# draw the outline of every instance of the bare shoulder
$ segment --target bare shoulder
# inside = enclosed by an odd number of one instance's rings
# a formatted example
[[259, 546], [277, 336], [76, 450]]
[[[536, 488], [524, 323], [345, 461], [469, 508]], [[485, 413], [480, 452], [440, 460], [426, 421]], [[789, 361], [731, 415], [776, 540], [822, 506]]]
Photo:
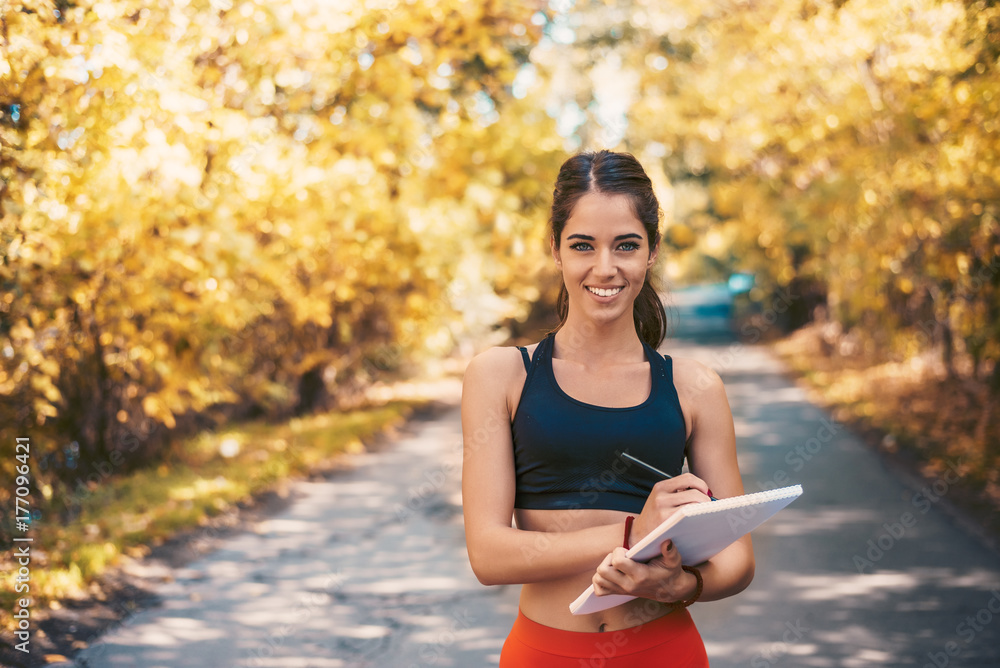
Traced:
[[515, 347], [493, 347], [478, 354], [471, 360], [464, 375], [462, 399], [463, 415], [468, 415], [470, 421], [473, 415], [502, 414], [509, 420], [516, 409], [517, 388], [523, 385], [526, 374], [520, 351]]
[[690, 415], [691, 435], [695, 439], [692, 443], [692, 449], [704, 453], [706, 449], [715, 450], [722, 444], [729, 443], [735, 448], [734, 426], [731, 409], [723, 382], [719, 374], [712, 368], [694, 359], [674, 359], [674, 383], [683, 409], [686, 415]]
[[519, 370], [522, 375], [524, 371], [521, 352], [515, 347], [492, 347], [476, 355], [470, 362], [466, 370], [466, 380], [473, 378], [487, 378], [495, 381], [516, 376]]
[[703, 399], [714, 396], [725, 396], [725, 392], [722, 379], [714, 369], [697, 360], [689, 358], [677, 358], [672, 358], [674, 383], [679, 395], [688, 398], [698, 397]]
[[471, 392], [484, 393], [491, 395], [498, 392], [506, 396], [510, 394], [510, 388], [523, 383], [526, 374], [520, 351], [514, 346], [508, 347], [492, 347], [476, 355], [470, 362], [466, 369], [463, 384], [466, 393]]

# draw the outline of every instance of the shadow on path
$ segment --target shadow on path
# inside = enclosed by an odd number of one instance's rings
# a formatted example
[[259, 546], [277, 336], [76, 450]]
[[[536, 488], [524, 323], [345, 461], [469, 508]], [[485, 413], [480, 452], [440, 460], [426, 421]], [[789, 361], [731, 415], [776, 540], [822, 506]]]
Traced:
[[[453, 408], [430, 421], [411, 423], [392, 446], [350, 458], [350, 469], [324, 480], [295, 483], [296, 502], [248, 531], [222, 541], [218, 550], [194, 562], [157, 590], [163, 605], [137, 614], [79, 655], [77, 665], [94, 667], [186, 668], [244, 666], [300, 668], [456, 666], [474, 668], [497, 665], [500, 648], [517, 611], [517, 587], [481, 587], [468, 566], [460, 510], [461, 438], [456, 396]], [[939, 502], [961, 479], [942, 479], [923, 492], [903, 482], [843, 427], [813, 405], [783, 373], [781, 363], [765, 349], [731, 342], [710, 346], [674, 339], [661, 348], [677, 357], [698, 357], [723, 375], [736, 421], [741, 465], [747, 492], [801, 482], [806, 494], [754, 533], [758, 575], [749, 589], [735, 598], [692, 606], [714, 667], [1000, 666], [1000, 565], [996, 556], [958, 528]]]
[[758, 568], [751, 588], [735, 598], [696, 606], [692, 610], [708, 646], [713, 668], [787, 666], [843, 667], [854, 666], [1000, 666], [1000, 559], [957, 526], [940, 501], [962, 480], [952, 472], [923, 491], [902, 480], [842, 425], [811, 403], [783, 372], [781, 363], [765, 348], [732, 344], [709, 347], [669, 341], [664, 347], [679, 356], [698, 357], [723, 375], [736, 423], [741, 470], [747, 491], [802, 483], [805, 495], [753, 533]]

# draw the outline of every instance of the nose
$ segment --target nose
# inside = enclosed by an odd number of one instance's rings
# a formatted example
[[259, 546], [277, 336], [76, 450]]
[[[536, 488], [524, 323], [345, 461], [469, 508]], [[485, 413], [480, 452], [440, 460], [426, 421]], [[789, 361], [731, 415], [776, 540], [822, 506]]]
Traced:
[[612, 277], [617, 274], [617, 269], [613, 252], [608, 249], [603, 249], [597, 252], [594, 270], [595, 274], [601, 278]]

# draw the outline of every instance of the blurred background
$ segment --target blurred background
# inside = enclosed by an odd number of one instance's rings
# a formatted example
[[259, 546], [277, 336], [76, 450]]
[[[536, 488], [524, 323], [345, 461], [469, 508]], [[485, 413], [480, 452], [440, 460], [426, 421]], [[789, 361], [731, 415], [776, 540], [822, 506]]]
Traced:
[[[680, 334], [699, 335], [693, 313], [741, 344], [780, 340], [779, 349], [845, 419], [877, 432], [879, 448], [907, 454], [928, 472], [960, 459], [972, 507], [994, 525], [1000, 501], [1000, 120], [1000, 9], [991, 2], [836, 0], [553, 2], [346, 0], [28, 0], [3, 3], [0, 30], [0, 467], [3, 545], [12, 545], [17, 437], [30, 438], [30, 525], [37, 527], [34, 594], [40, 602], [81, 595], [121, 554], [140, 554], [181, 527], [197, 525], [405, 416], [412, 405], [372, 402], [373, 390], [401, 379], [427, 378], [464, 368], [464, 360], [489, 345], [537, 340], [549, 326], [559, 278], [550, 265], [546, 225], [557, 167], [577, 150], [608, 148], [635, 153], [654, 180], [663, 210], [664, 247], [656, 271]], [[4, 596], [12, 597], [13, 569], [5, 569]], [[9, 624], [13, 597], [0, 610]]]

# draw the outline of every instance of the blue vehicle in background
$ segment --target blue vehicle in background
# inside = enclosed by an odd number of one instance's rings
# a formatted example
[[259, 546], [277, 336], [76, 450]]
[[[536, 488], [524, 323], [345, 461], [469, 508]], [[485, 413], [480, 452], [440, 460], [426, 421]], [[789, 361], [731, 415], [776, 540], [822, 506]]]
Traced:
[[669, 335], [675, 338], [720, 341], [733, 340], [736, 336], [735, 310], [734, 306], [737, 299], [748, 294], [754, 284], [754, 275], [745, 273], [735, 273], [730, 276], [728, 281], [684, 286], [668, 290], [664, 301], [667, 317]]

